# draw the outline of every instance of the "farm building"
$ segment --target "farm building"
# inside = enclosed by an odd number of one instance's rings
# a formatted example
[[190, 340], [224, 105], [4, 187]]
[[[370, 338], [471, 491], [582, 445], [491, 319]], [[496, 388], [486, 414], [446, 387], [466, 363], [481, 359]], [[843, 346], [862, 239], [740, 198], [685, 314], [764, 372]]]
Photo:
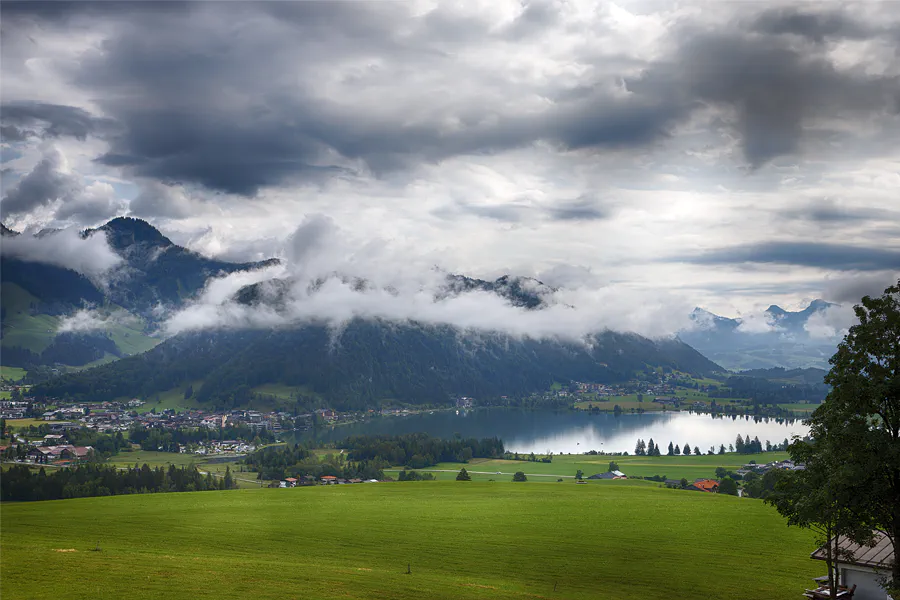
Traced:
[[[859, 545], [846, 538], [838, 539], [840, 557], [837, 566], [840, 576], [840, 585], [849, 589], [855, 588], [852, 596], [853, 600], [885, 600], [887, 596], [880, 583], [881, 578], [890, 576], [891, 569], [896, 557], [894, 548], [889, 538], [883, 532], [875, 532], [874, 546]], [[824, 546], [812, 553], [811, 559], [826, 560], [826, 547]]]

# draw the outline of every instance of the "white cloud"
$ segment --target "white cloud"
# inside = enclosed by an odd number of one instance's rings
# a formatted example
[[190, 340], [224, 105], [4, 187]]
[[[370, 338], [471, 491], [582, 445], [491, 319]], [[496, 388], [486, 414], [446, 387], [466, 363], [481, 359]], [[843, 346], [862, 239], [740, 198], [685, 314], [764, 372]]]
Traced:
[[804, 325], [804, 328], [811, 338], [818, 339], [830, 339], [839, 340], [845, 336], [850, 328], [859, 322], [851, 305], [833, 305], [812, 314]]
[[123, 325], [130, 326], [138, 324], [138, 319], [124, 310], [116, 310], [112, 311], [92, 309], [81, 309], [70, 315], [62, 318], [57, 328], [57, 333], [72, 332], [81, 333], [97, 331], [108, 331], [112, 325]]
[[58, 266], [76, 271], [92, 279], [95, 283], [103, 281], [113, 269], [122, 264], [122, 260], [109, 246], [105, 236], [97, 235], [82, 239], [77, 229], [72, 227], [39, 237], [24, 234], [14, 237], [3, 237], [0, 246], [4, 255], [13, 258]]
[[769, 313], [765, 312], [751, 312], [742, 315], [737, 330], [743, 333], [759, 334], [783, 331], [778, 325], [777, 319]]
[[[399, 322], [413, 321], [433, 325], [452, 325], [466, 331], [495, 332], [539, 338], [554, 337], [578, 340], [591, 333], [610, 329], [657, 337], [669, 336], [687, 325], [691, 306], [686, 298], [656, 290], [641, 290], [618, 285], [552, 291], [526, 279], [522, 287], [538, 289], [548, 306], [540, 310], [526, 310], [493, 293], [477, 291], [446, 297], [446, 273], [399, 246], [380, 239], [359, 246], [330, 220], [315, 216], [308, 218], [286, 242], [286, 265], [258, 272], [240, 273], [210, 281], [196, 302], [170, 316], [163, 327], [168, 334], [197, 329], [218, 328], [280, 327], [310, 322], [327, 323], [337, 327], [354, 318], [368, 318]], [[242, 287], [281, 275], [289, 275], [289, 286], [279, 301], [249, 307], [232, 301], [234, 294]]]

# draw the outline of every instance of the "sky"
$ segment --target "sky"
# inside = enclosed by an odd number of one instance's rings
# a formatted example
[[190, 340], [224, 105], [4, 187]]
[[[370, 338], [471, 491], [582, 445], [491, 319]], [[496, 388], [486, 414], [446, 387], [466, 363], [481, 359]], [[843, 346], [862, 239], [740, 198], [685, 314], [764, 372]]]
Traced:
[[121, 214], [147, 219], [175, 242], [207, 255], [239, 261], [278, 257], [321, 265], [384, 272], [439, 269], [484, 278], [516, 273], [588, 298], [604, 324], [630, 319], [628, 310], [654, 301], [682, 314], [699, 305], [726, 316], [751, 315], [774, 303], [796, 310], [815, 297], [847, 304], [896, 282], [900, 272], [900, 17], [896, 3], [643, 2], [513, 1], [478, 2], [8, 2], [0, 3], [0, 100], [3, 222], [18, 231], [93, 227]]

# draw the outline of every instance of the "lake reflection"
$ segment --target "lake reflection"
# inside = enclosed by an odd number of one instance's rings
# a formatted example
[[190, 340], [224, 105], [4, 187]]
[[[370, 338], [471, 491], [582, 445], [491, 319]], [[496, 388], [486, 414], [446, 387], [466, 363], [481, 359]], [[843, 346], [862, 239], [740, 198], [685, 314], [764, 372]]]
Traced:
[[746, 417], [720, 417], [682, 412], [666, 413], [624, 414], [618, 417], [610, 413], [592, 414], [580, 412], [492, 408], [463, 412], [443, 411], [399, 417], [383, 417], [364, 422], [331, 427], [319, 432], [318, 439], [324, 441], [338, 441], [350, 435], [361, 434], [396, 434], [422, 432], [438, 437], [448, 438], [458, 433], [465, 437], [500, 437], [508, 450], [523, 453], [581, 453], [591, 450], [610, 452], [633, 452], [637, 439], [652, 440], [662, 445], [663, 454], [670, 441], [678, 445], [698, 446], [704, 454], [712, 446], [733, 444], [737, 435], [758, 437], [763, 444], [768, 440], [775, 444], [795, 435], [805, 435], [809, 429], [799, 420], [784, 422]]

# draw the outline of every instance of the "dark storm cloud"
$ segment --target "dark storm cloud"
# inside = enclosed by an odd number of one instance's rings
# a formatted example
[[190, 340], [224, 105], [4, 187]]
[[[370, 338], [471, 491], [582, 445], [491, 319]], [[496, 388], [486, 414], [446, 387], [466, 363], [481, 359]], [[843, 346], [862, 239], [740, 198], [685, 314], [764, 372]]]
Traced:
[[776, 157], [798, 151], [806, 123], [811, 117], [842, 118], [898, 111], [900, 95], [900, 80], [896, 77], [873, 75], [858, 71], [840, 71], [823, 55], [801, 51], [784, 41], [764, 36], [684, 31], [685, 41], [672, 62], [653, 65], [641, 79], [630, 83], [629, 87], [639, 93], [668, 95], [684, 108], [698, 101], [732, 109], [736, 114], [736, 124], [745, 157], [752, 167], [758, 167]]
[[677, 257], [675, 261], [709, 265], [728, 265], [746, 263], [780, 264], [801, 266], [843, 271], [880, 271], [900, 269], [900, 250], [811, 242], [772, 242], [742, 245], [712, 250], [696, 255]]
[[[78, 3], [50, 7], [31, 3], [13, 5], [10, 14], [18, 18], [88, 22], [108, 17], [110, 34], [97, 52], [87, 53], [71, 77], [120, 128], [103, 131], [110, 147], [99, 163], [124, 168], [133, 175], [253, 197], [261, 188], [345, 172], [368, 171], [376, 175], [462, 155], [494, 154], [544, 141], [562, 152], [590, 153], [644, 148], [665, 140], [697, 111], [712, 104], [733, 111], [746, 160], [755, 168], [778, 156], [798, 152], [809, 118], [862, 115], [897, 109], [900, 92], [896, 78], [837, 70], [821, 50], [794, 47], [781, 34], [783, 30], [853, 31], [849, 23], [822, 16], [811, 25], [808, 18], [766, 12], [755, 21], [757, 34], [745, 33], [745, 24], [731, 22], [729, 31], [711, 32], [701, 28], [674, 30], [675, 50], [669, 59], [644, 65], [643, 74], [626, 77], [627, 95], [584, 80], [565, 87], [549, 76], [548, 82], [524, 84], [499, 71], [488, 77], [460, 61], [459, 55], [483, 44], [534, 34], [559, 21], [559, 8], [547, 2], [529, 2], [511, 23], [495, 29], [484, 12], [463, 14], [448, 4], [418, 16], [407, 3], [303, 2], [197, 3], [156, 10], [155, 4]], [[77, 108], [36, 105], [14, 109], [10, 126], [25, 127], [28, 121], [45, 123], [45, 134], [83, 137], [96, 131], [98, 120]], [[557, 211], [555, 218], [600, 218], [604, 215], [577, 208]], [[418, 76], [441, 72], [441, 86], [419, 90]], [[546, 99], [536, 110], [507, 99], [518, 97]], [[610, 58], [573, 57], [590, 68]], [[513, 219], [514, 214], [487, 214], [489, 218]], [[406, 106], [406, 88], [417, 105]]]
[[895, 222], [900, 221], [900, 213], [892, 211], [868, 207], [854, 207], [844, 206], [830, 199], [825, 199], [820, 201], [808, 203], [802, 206], [782, 211], [781, 215], [791, 219], [803, 221], [811, 221], [822, 224], [835, 224], [839, 225], [857, 221], [872, 221]]
[[0, 209], [4, 218], [10, 215], [17, 215], [26, 214], [38, 207], [48, 205], [60, 199], [71, 200], [81, 187], [78, 178], [61, 170], [63, 159], [58, 152], [51, 150], [45, 153], [41, 161], [11, 189], [7, 193], [0, 203]]
[[612, 214], [610, 208], [602, 205], [593, 199], [586, 197], [582, 197], [575, 200], [556, 203], [545, 210], [551, 218], [558, 221], [590, 221], [608, 219]]
[[10, 125], [0, 125], [0, 141], [5, 142], [11, 142], [24, 141], [33, 135], [32, 132]]
[[533, 209], [529, 206], [525, 205], [512, 203], [495, 205], [483, 205], [463, 203], [457, 205], [456, 210], [441, 209], [435, 212], [437, 215], [443, 217], [452, 217], [461, 212], [484, 218], [507, 223], [520, 223], [527, 219], [529, 215], [533, 213]]
[[849, 277], [830, 280], [823, 293], [823, 297], [829, 301], [841, 304], [857, 303], [865, 296], [879, 296], [889, 287], [900, 281], [900, 267], [895, 273], [869, 274], [862, 274]]
[[176, 0], [127, 0], [123, 1], [107, 0], [4, 0], [0, 5], [0, 13], [5, 20], [37, 20], [51, 23], [64, 24], [77, 17], [108, 17], [118, 15], [139, 15], [143, 13], [152, 13], [185, 11], [190, 3]]
[[42, 103], [25, 102], [3, 104], [0, 108], [0, 119], [3, 123], [3, 135], [5, 140], [9, 134], [12, 142], [17, 136], [20, 140], [39, 133], [46, 137], [55, 137], [69, 136], [82, 140], [108, 122], [96, 118], [86, 111], [76, 107]]
[[767, 10], [757, 17], [752, 24], [752, 29], [757, 32], [776, 35], [785, 34], [794, 34], [821, 43], [827, 38], [864, 39], [871, 37], [875, 29], [856, 20], [839, 10], [816, 11], [814, 7], [807, 7], [802, 10], [791, 7]]
[[[190, 20], [173, 22], [145, 18], [125, 34], [108, 41], [103, 53], [85, 64], [80, 79], [85, 87], [107, 90], [117, 101], [99, 101], [107, 113], [125, 125], [123, 134], [110, 137], [110, 150], [99, 161], [110, 166], [124, 166], [141, 176], [203, 185], [211, 189], [251, 196], [263, 187], [350, 169], [359, 164], [377, 174], [463, 154], [500, 152], [544, 139], [566, 150], [636, 147], [662, 137], [683, 112], [657, 98], [613, 99], [599, 92], [525, 116], [475, 104], [460, 106], [455, 115], [462, 127], [447, 132], [436, 113], [411, 123], [404, 111], [385, 106], [352, 106], [352, 97], [339, 103], [320, 96], [315, 86], [316, 70], [328, 64], [372, 54], [396, 68], [440, 71], [458, 66], [445, 52], [427, 52], [437, 40], [458, 41], [466, 28], [449, 16], [432, 14], [418, 22], [406, 17], [415, 27], [406, 39], [396, 37], [397, 4], [357, 5], [310, 3], [271, 4], [236, 32], [218, 16], [204, 13]], [[300, 85], [281, 87], [285, 69], [297, 74]], [[257, 10], [240, 4], [231, 11]]]

